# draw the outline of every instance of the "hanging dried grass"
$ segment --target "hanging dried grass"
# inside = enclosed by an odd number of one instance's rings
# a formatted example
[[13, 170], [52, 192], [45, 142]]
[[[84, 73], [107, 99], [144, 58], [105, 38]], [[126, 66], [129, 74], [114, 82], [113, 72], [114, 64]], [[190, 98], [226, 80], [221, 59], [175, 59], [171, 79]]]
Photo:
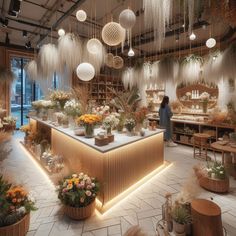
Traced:
[[166, 25], [169, 25], [170, 20], [172, 13], [173, 1], [171, 0], [143, 0], [144, 13], [144, 17], [145, 25], [148, 29], [152, 28], [154, 32], [154, 38], [157, 42], [158, 48], [160, 51], [165, 35], [166, 29]]
[[175, 75], [176, 71], [174, 70], [178, 69], [173, 66], [175, 66], [175, 62], [173, 58], [167, 57], [162, 59], [159, 62], [159, 66], [158, 77], [160, 82], [164, 82], [171, 81], [173, 82], [175, 79]]
[[106, 51], [105, 47], [102, 44], [102, 47], [97, 48], [97, 49], [96, 53], [90, 53], [87, 48], [87, 40], [83, 45], [83, 61], [84, 61], [88, 62], [94, 66], [96, 74], [99, 74], [100, 72], [100, 70], [104, 64], [105, 63]]
[[79, 38], [72, 33], [68, 33], [63, 36], [59, 38], [58, 42], [58, 46], [59, 56], [61, 68], [64, 68], [65, 64], [70, 73], [74, 70], [75, 70], [78, 65], [82, 62], [82, 53], [83, 55], [82, 48], [82, 44]]
[[26, 72], [30, 80], [32, 80], [36, 81], [38, 79], [38, 75], [37, 62], [35, 60], [31, 60], [25, 67]]
[[222, 77], [222, 68], [221, 70], [222, 65], [222, 61], [223, 57], [222, 58], [222, 53], [218, 51], [219, 52], [216, 52], [207, 56], [203, 65], [203, 77], [205, 81], [211, 83], [211, 82], [216, 83], [220, 82], [219, 81]]
[[231, 44], [230, 47], [225, 50], [223, 54], [221, 70], [224, 78], [227, 79], [229, 78], [236, 79], [236, 64], [235, 66], [236, 58], [236, 42], [235, 42]]
[[191, 54], [183, 59], [180, 65], [180, 71], [178, 80], [182, 82], [191, 83], [195, 82], [195, 81], [199, 80], [200, 76], [201, 69], [203, 62], [203, 58], [199, 56]]
[[38, 61], [38, 70], [44, 79], [49, 78], [53, 76], [53, 73], [57, 71], [59, 67], [58, 52], [57, 48], [54, 44], [50, 44], [50, 43], [42, 46], [39, 52]]
[[6, 82], [7, 84], [11, 84], [11, 82], [15, 80], [15, 76], [13, 72], [9, 70], [5, 67], [0, 66], [0, 84], [2, 84]]
[[127, 67], [129, 68], [126, 68], [122, 74], [122, 80], [125, 90], [132, 89], [135, 84], [134, 79], [134, 69], [131, 67]]

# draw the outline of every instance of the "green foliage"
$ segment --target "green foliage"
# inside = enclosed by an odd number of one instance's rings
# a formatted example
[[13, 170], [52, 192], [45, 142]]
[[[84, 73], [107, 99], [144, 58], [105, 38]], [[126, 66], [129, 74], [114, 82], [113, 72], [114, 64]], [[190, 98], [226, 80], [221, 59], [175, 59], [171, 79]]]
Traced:
[[227, 176], [225, 168], [222, 164], [223, 163], [219, 162], [216, 161], [212, 163], [208, 162], [207, 167], [208, 176], [210, 176], [211, 177], [213, 173], [215, 176], [215, 178], [220, 179], [225, 179]]
[[201, 62], [199, 63], [203, 64], [203, 58], [200, 56], [193, 54], [191, 54], [187, 56], [182, 59], [181, 64], [183, 65], [187, 64], [191, 62]]
[[176, 203], [176, 204], [172, 210], [172, 217], [177, 223], [182, 224], [187, 224], [191, 223], [191, 215], [189, 211], [186, 206], [178, 203]]

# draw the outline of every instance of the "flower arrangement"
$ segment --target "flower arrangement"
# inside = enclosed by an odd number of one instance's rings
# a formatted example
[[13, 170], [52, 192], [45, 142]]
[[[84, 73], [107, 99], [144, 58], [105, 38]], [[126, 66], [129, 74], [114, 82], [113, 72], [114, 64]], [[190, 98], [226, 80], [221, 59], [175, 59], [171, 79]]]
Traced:
[[38, 101], [34, 101], [31, 103], [34, 110], [36, 110], [36, 112], [40, 112], [38, 111], [44, 106], [42, 104], [43, 100], [36, 100]]
[[135, 120], [132, 118], [127, 118], [126, 120], [125, 118], [125, 123], [124, 124], [126, 128], [129, 132], [133, 131], [134, 128], [136, 124]]
[[227, 175], [226, 176], [226, 171], [224, 166], [219, 162], [216, 161], [212, 164], [214, 165], [209, 165], [209, 162], [207, 168], [207, 170], [206, 168], [208, 176], [212, 178], [221, 179], [225, 179]]
[[36, 209], [34, 205], [35, 205], [34, 199], [30, 196], [27, 193], [25, 189], [21, 186], [14, 186], [3, 179], [3, 176], [0, 176], [0, 197], [1, 201], [0, 208], [0, 227], [11, 225], [19, 221], [20, 220], [27, 214], [31, 211]]
[[10, 116], [6, 116], [8, 117], [4, 117], [3, 120], [3, 125], [8, 125], [15, 126], [17, 118]]
[[110, 115], [109, 114], [110, 107], [106, 105], [104, 106], [99, 106], [95, 108], [92, 108], [92, 113], [95, 114], [105, 117], [104, 116]]
[[70, 100], [65, 103], [64, 109], [64, 112], [69, 116], [75, 117], [81, 115], [81, 106], [79, 102], [78, 102], [74, 99]]
[[148, 112], [148, 109], [145, 107], [141, 107], [141, 108], [137, 110], [134, 114], [136, 123], [138, 123], [142, 124], [145, 119]]
[[55, 102], [58, 102], [60, 105], [61, 109], [64, 109], [65, 103], [70, 99], [71, 95], [70, 93], [64, 91], [58, 90], [54, 91], [53, 91], [50, 96], [50, 99]]
[[105, 117], [103, 121], [103, 125], [105, 129], [112, 129], [116, 127], [119, 123], [119, 114], [117, 113], [111, 113], [111, 114]]
[[208, 102], [210, 97], [210, 94], [206, 92], [203, 92], [200, 96], [201, 101], [204, 102]]
[[41, 102], [42, 108], [47, 109], [45, 110], [50, 109], [54, 107], [54, 103], [50, 100], [42, 100]]
[[81, 116], [77, 119], [77, 123], [85, 125], [94, 125], [101, 121], [102, 119], [100, 115], [92, 114], [85, 114]]
[[58, 192], [58, 197], [62, 202], [64, 204], [73, 207], [85, 207], [92, 203], [95, 199], [99, 190], [99, 185], [96, 179], [92, 178], [85, 174], [81, 173], [79, 174], [74, 174], [71, 176], [64, 178], [64, 180], [59, 183]]

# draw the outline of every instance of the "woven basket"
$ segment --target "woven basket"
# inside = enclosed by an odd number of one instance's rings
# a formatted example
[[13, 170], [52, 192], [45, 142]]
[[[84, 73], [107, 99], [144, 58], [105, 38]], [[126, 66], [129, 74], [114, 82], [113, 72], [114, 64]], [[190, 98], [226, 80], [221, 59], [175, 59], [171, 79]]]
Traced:
[[228, 177], [224, 179], [214, 179], [206, 177], [203, 177], [199, 179], [199, 183], [201, 187], [212, 192], [221, 193], [227, 193], [229, 190], [229, 179]]
[[0, 227], [0, 235], [3, 236], [25, 236], [29, 229], [30, 219], [30, 214], [26, 214], [21, 220], [12, 225], [7, 226], [3, 227]]
[[80, 207], [82, 208], [76, 207], [66, 206], [65, 204], [64, 209], [64, 211], [65, 215], [66, 215], [72, 219], [76, 220], [80, 220], [85, 219], [91, 216], [93, 213], [95, 209], [95, 199], [92, 203], [85, 207]]

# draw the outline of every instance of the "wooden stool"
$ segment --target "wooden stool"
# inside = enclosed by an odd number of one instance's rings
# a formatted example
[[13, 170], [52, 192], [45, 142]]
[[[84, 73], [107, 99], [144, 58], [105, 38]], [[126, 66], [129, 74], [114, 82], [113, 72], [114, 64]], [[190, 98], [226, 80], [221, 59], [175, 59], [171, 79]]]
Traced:
[[219, 206], [213, 202], [205, 199], [196, 199], [191, 202], [191, 212], [193, 219], [193, 235], [196, 236], [223, 236], [223, 230], [221, 216], [221, 210]]
[[[208, 140], [211, 136], [209, 134], [201, 133], [195, 133], [193, 136], [194, 139], [193, 142], [194, 153], [193, 154], [195, 159], [196, 157], [205, 158], [207, 161], [208, 155], [207, 157], [208, 146], [207, 142]], [[196, 149], [198, 148], [199, 150]]]

